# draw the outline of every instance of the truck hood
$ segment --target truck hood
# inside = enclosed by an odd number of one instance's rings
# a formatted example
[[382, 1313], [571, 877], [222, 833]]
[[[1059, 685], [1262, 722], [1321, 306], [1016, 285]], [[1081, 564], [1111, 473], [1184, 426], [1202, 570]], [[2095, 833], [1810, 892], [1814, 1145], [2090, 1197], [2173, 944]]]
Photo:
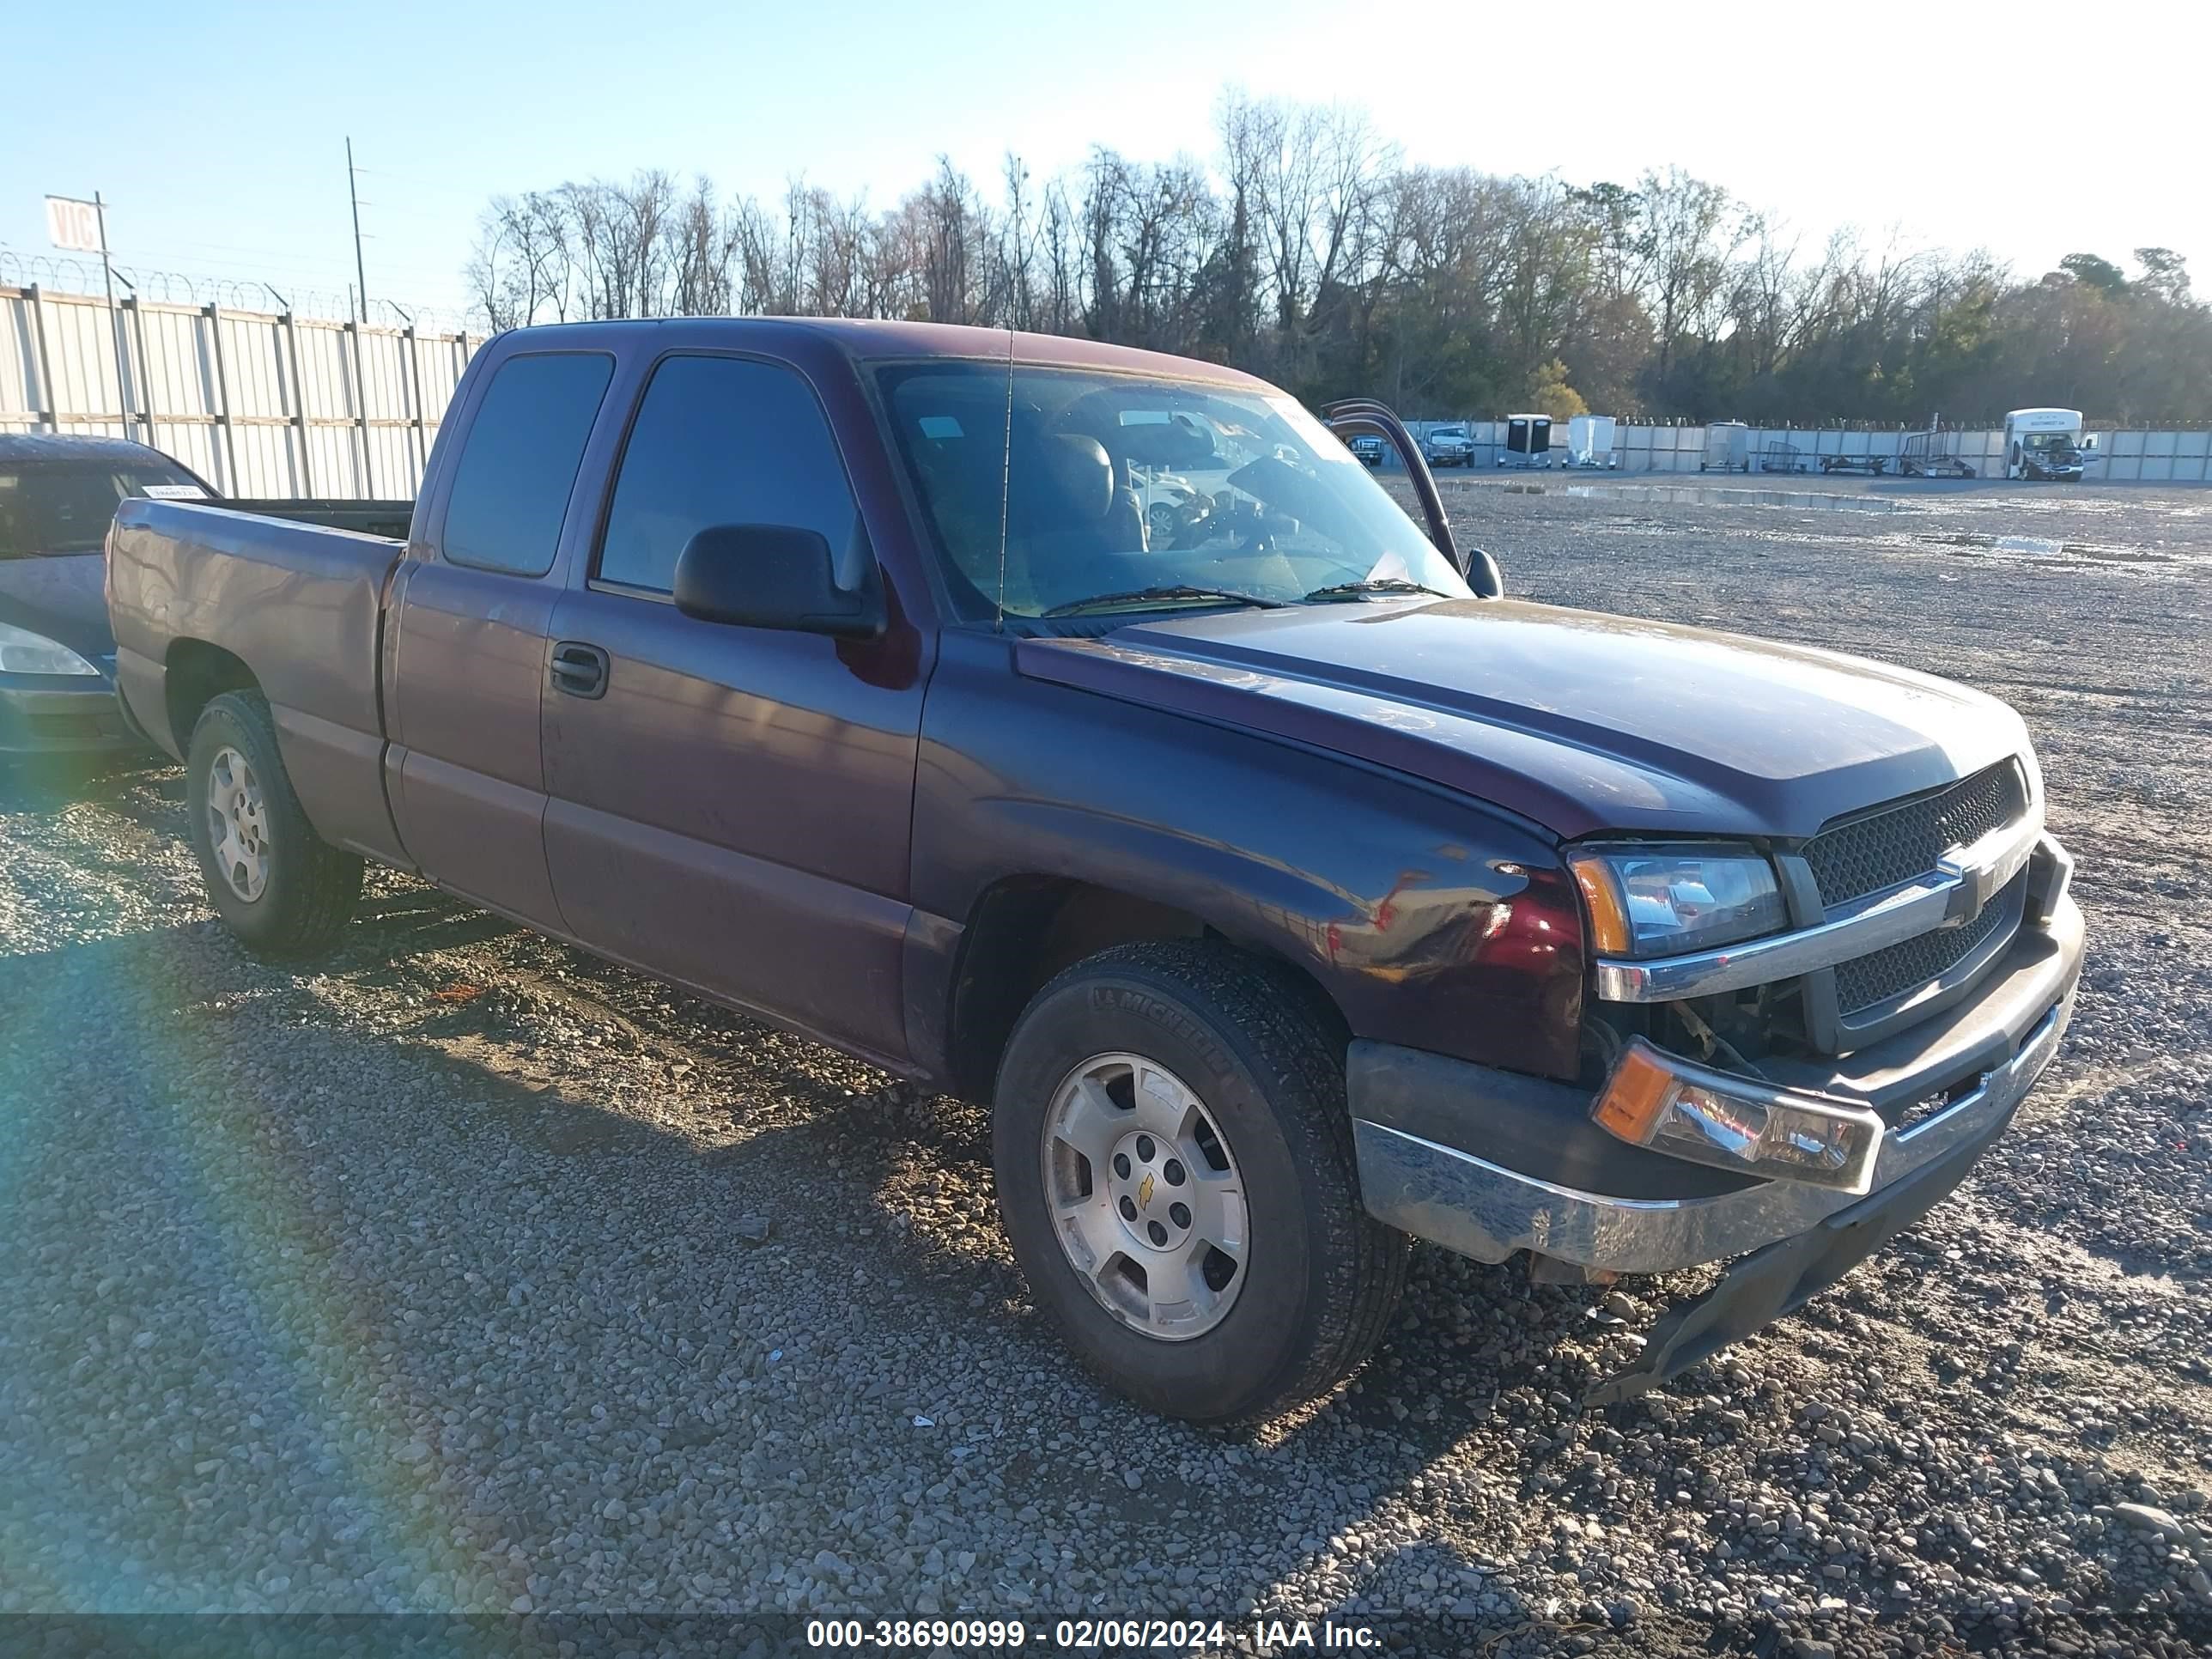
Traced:
[[96, 661], [113, 655], [115, 647], [104, 598], [104, 557], [99, 551], [0, 560], [0, 621], [38, 633]]
[[1025, 674], [1339, 752], [1447, 787], [1511, 811], [1566, 839], [1608, 831], [1804, 838], [1832, 817], [1954, 781], [2029, 745], [2021, 720], [2004, 703], [1950, 682], [1847, 655], [1694, 629], [1521, 602], [1471, 599], [1243, 611], [1150, 621], [1095, 639], [1027, 639], [1017, 643], [1017, 668]]

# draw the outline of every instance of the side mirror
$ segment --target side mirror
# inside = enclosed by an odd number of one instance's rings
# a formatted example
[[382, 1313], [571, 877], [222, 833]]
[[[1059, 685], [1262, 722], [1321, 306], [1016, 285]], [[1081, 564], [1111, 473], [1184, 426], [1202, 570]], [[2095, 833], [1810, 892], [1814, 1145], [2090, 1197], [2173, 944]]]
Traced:
[[834, 558], [826, 538], [817, 532], [793, 526], [743, 524], [707, 526], [694, 534], [679, 554], [673, 578], [673, 599], [680, 612], [703, 621], [862, 639], [879, 637], [886, 628], [886, 610], [872, 562], [858, 592], [836, 586]]
[[1468, 550], [1466, 578], [1471, 588], [1480, 596], [1499, 599], [1504, 593], [1502, 571], [1495, 557], [1484, 549], [1474, 548]]

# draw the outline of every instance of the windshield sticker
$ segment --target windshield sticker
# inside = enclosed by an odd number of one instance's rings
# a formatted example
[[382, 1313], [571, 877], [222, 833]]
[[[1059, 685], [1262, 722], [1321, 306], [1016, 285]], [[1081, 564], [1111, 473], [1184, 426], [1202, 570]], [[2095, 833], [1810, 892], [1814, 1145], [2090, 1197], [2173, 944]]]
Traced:
[[143, 494], [146, 498], [155, 500], [199, 500], [207, 498], [207, 490], [196, 483], [152, 483], [143, 486]]
[[921, 416], [918, 422], [921, 430], [925, 436], [940, 440], [962, 438], [964, 434], [957, 418], [945, 415], [928, 415]]

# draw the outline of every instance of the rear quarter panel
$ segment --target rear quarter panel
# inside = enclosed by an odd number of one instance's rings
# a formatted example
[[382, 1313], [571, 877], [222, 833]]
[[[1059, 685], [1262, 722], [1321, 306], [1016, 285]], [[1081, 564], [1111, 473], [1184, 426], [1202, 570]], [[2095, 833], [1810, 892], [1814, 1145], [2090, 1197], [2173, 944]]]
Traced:
[[383, 740], [378, 690], [380, 617], [385, 588], [405, 548], [399, 541], [179, 503], [133, 500], [120, 507], [109, 543], [108, 599], [118, 647], [118, 674], [131, 708], [161, 745], [180, 758], [191, 734], [172, 730], [165, 682], [178, 645], [192, 641], [228, 652], [251, 670], [270, 706], [288, 771], [309, 818], [325, 839], [394, 861], [402, 859], [384, 802], [379, 767]]

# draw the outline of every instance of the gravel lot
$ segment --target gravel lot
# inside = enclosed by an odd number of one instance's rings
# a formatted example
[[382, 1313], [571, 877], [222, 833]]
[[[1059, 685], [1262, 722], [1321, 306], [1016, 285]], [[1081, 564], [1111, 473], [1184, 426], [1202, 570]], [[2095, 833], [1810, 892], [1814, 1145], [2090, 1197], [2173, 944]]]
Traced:
[[1486, 477], [1445, 483], [1462, 530], [1499, 555], [1513, 592], [1856, 649], [1956, 677], [2014, 701], [2033, 726], [2094, 939], [2074, 1034], [2021, 1121], [1962, 1191], [1834, 1293], [1658, 1396], [1587, 1414], [1571, 1402], [1695, 1277], [1561, 1290], [1424, 1249], [1385, 1351], [1343, 1396], [1259, 1434], [1230, 1438], [1146, 1418], [1085, 1382], [1029, 1304], [992, 1209], [984, 1116], [488, 919], [410, 881], [383, 878], [337, 960], [296, 977], [252, 963], [216, 927], [182, 843], [181, 778], [167, 769], [12, 791], [0, 821], [0, 1611], [864, 1612], [1320, 1617], [1371, 1624], [1405, 1653], [2190, 1653], [2212, 1646], [2212, 1127], [2204, 1105], [2212, 1044], [2212, 491], [1825, 485], [1845, 507], [1705, 504], [1625, 489], [1582, 499]]

